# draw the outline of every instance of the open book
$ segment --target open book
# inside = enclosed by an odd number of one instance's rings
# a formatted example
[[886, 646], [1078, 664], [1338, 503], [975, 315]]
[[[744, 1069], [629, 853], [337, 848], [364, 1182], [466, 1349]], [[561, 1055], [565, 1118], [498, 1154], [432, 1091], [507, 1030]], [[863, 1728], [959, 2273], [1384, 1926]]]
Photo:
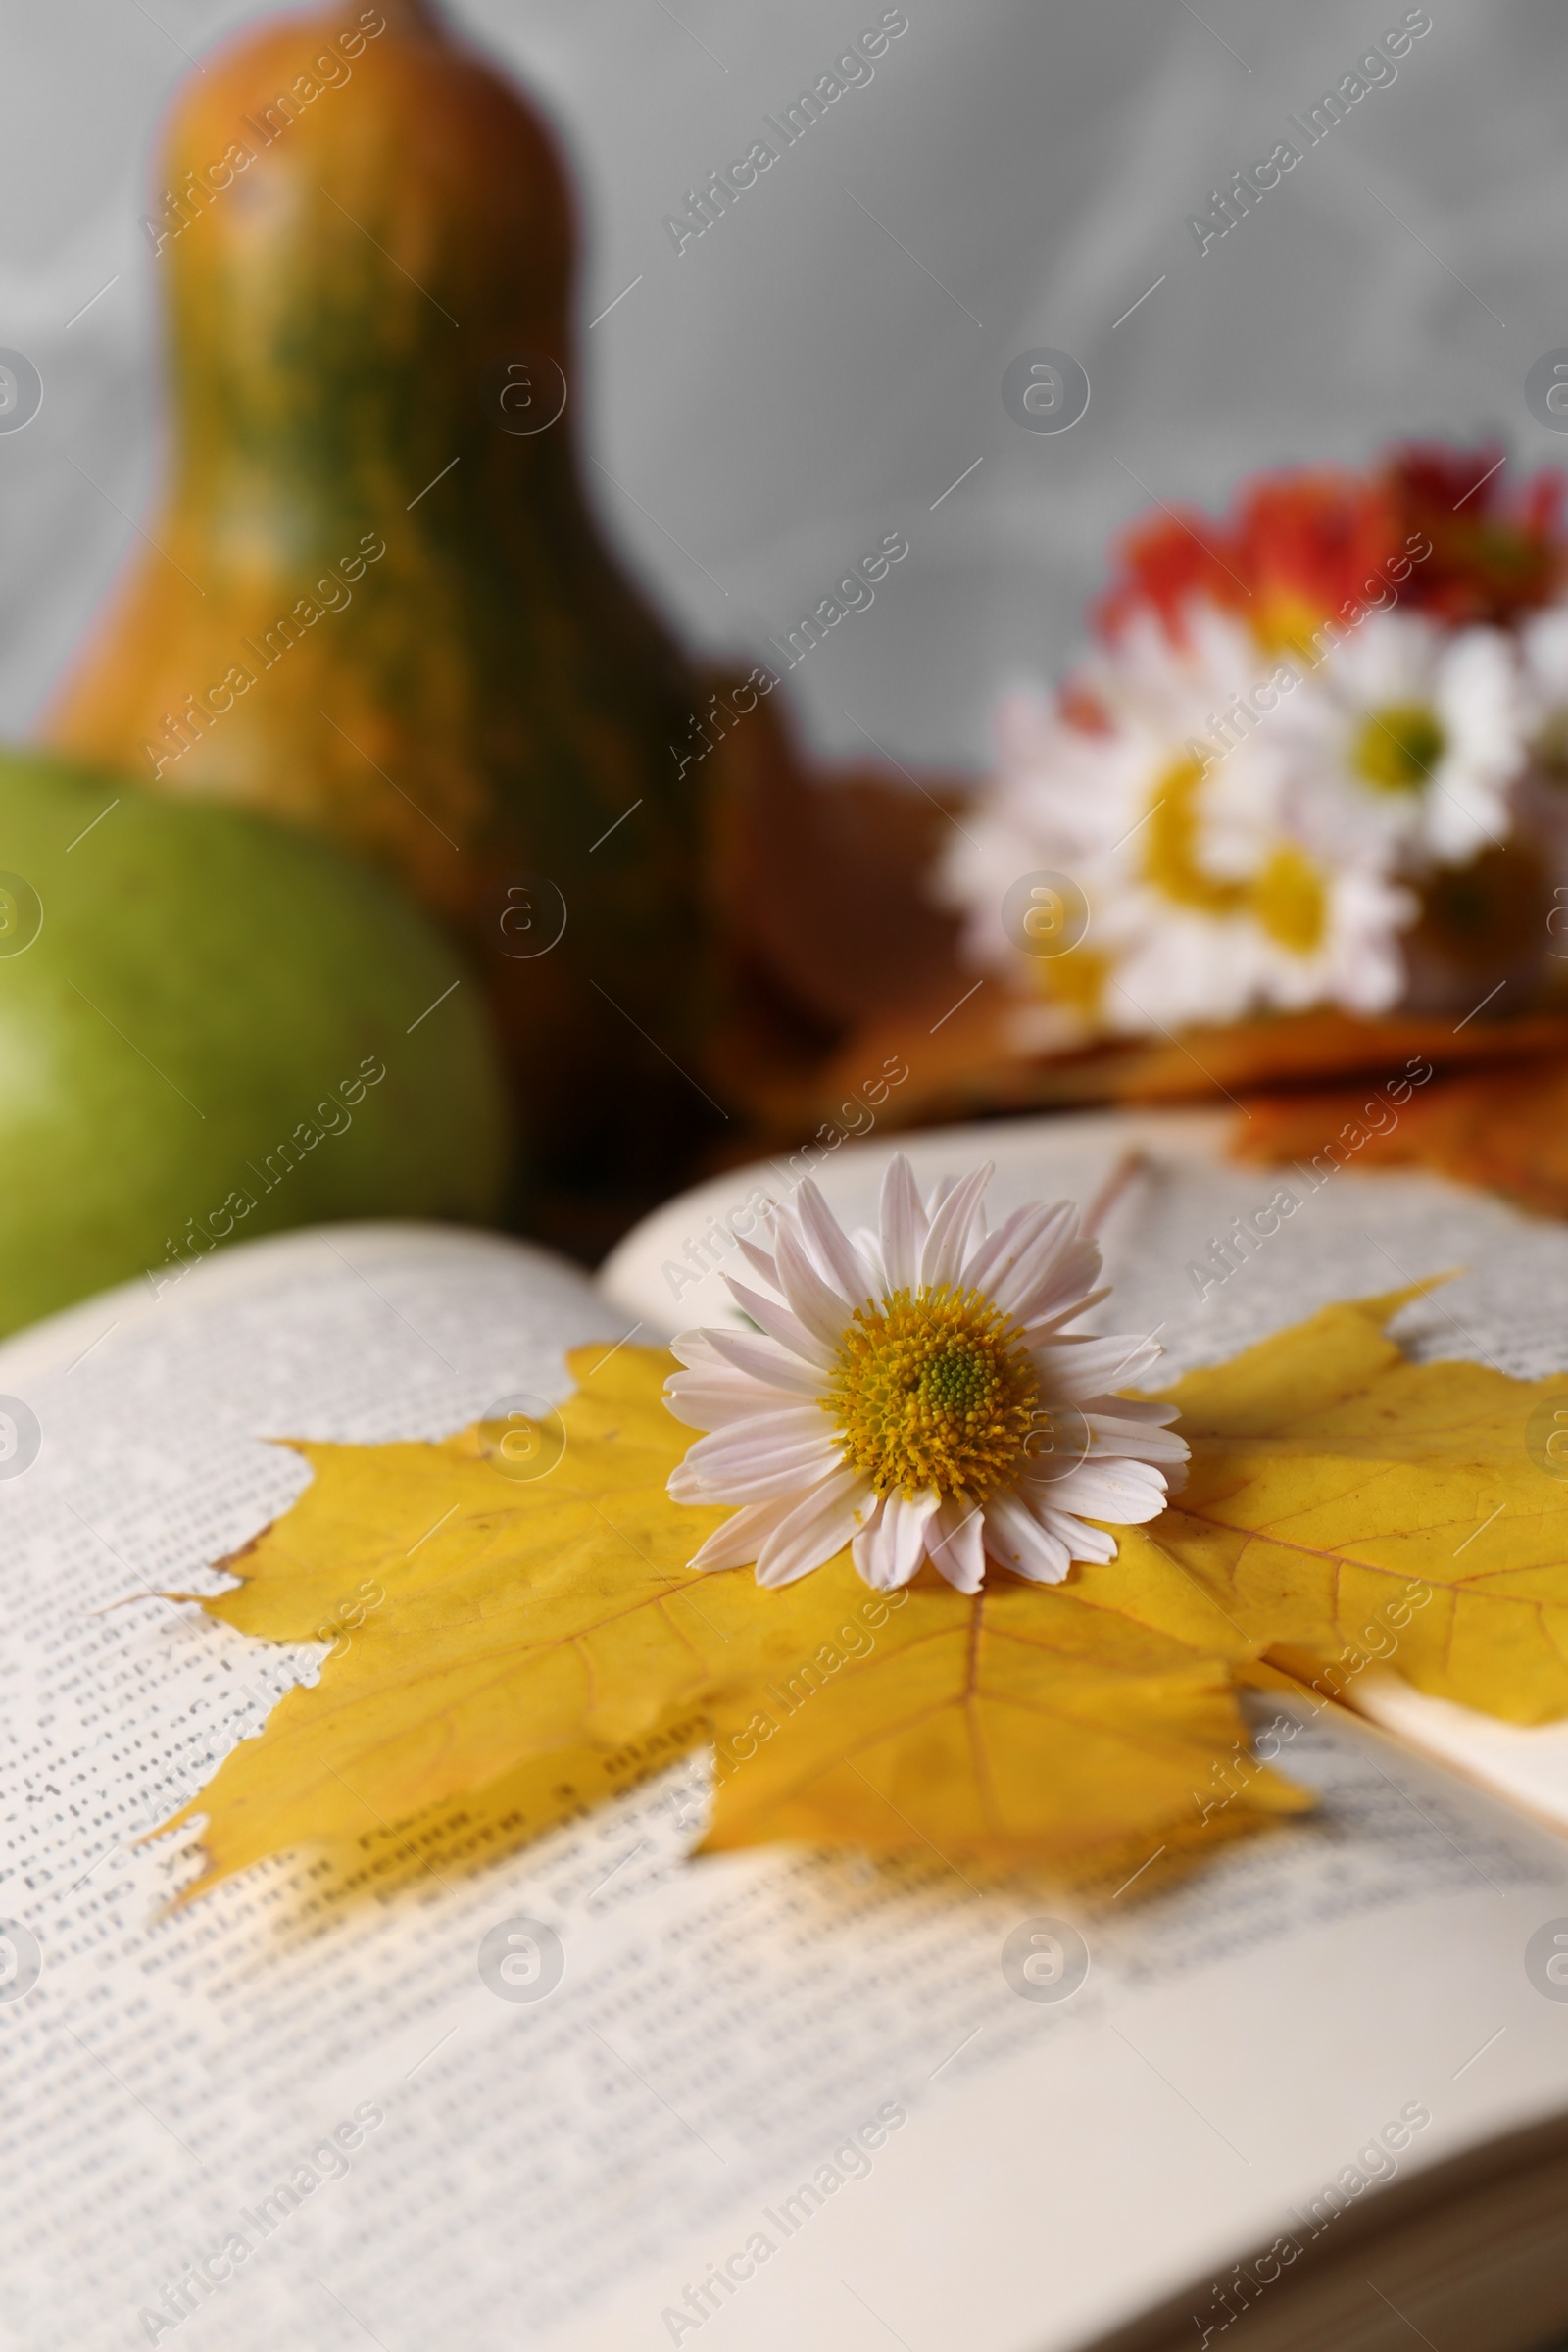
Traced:
[[[686, 1862], [701, 1834], [707, 1772], [690, 1759], [539, 1844], [368, 1897], [338, 1900], [310, 1853], [255, 1869], [170, 1912], [195, 1862], [182, 1838], [142, 1843], [323, 1652], [259, 1643], [161, 1593], [195, 1590], [297, 1494], [309, 1473], [272, 1436], [372, 1441], [450, 1433], [515, 1393], [565, 1396], [564, 1348], [718, 1318], [733, 1208], [788, 1192], [801, 1166], [741, 1171], [669, 1204], [623, 1245], [598, 1281], [518, 1242], [413, 1226], [340, 1227], [239, 1246], [181, 1276], [96, 1298], [0, 1348], [0, 1716], [7, 1779], [0, 1965], [5, 2229], [0, 2345], [68, 2352], [149, 2343], [238, 2351], [624, 2351], [699, 2343], [702, 2352], [1066, 2352], [1192, 2345], [1539, 2352], [1568, 2325], [1568, 1736], [1512, 1733], [1362, 1677], [1358, 1715], [1302, 1702], [1283, 1765], [1320, 1792], [1318, 1808], [1167, 1882], [1156, 1866], [1090, 1904], [1017, 1882], [977, 1891], [938, 1860], [895, 1869], [776, 1849]], [[906, 1139], [922, 1182], [994, 1155], [998, 1211], [1031, 1195], [1093, 1199], [1131, 1145], [1143, 1151], [1102, 1228], [1116, 1328], [1159, 1329], [1173, 1376], [1339, 1298], [1461, 1264], [1469, 1270], [1396, 1326], [1412, 1354], [1475, 1354], [1522, 1376], [1568, 1365], [1568, 1234], [1424, 1177], [1287, 1174], [1300, 1204], [1260, 1247], [1215, 1250], [1282, 1180], [1218, 1163], [1214, 1121], [1180, 1116], [1059, 1120]], [[886, 1152], [874, 1139], [823, 1156], [817, 1180], [850, 1222], [867, 1220]], [[498, 1970], [498, 1948], [538, 1955], [543, 1926], [560, 1968]]]

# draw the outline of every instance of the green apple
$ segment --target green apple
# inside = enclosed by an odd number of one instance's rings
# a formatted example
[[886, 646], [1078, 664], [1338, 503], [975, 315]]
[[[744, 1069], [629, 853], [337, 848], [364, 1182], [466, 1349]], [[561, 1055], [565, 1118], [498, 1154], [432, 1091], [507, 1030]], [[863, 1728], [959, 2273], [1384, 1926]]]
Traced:
[[481, 991], [445, 937], [383, 878], [323, 842], [238, 809], [155, 796], [29, 752], [0, 752], [0, 1330], [10, 1330], [113, 1283], [146, 1273], [156, 1289], [215, 1245], [318, 1220], [390, 1215], [483, 1221], [497, 1212], [508, 1168], [504, 1086]]

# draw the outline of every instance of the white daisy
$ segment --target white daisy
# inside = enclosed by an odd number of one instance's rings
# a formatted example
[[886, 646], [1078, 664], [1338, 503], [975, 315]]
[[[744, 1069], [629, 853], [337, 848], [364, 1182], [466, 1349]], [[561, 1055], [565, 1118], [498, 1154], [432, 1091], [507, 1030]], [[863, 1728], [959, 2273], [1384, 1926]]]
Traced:
[[[949, 853], [938, 889], [965, 911], [968, 954], [1079, 1007], [1085, 1031], [1153, 1032], [1196, 1022], [1230, 1022], [1257, 1009], [1293, 1010], [1329, 1000], [1360, 1012], [1380, 1011], [1398, 998], [1404, 977], [1397, 934], [1415, 915], [1415, 902], [1391, 879], [1392, 845], [1379, 838], [1306, 825], [1287, 754], [1279, 669], [1263, 671], [1251, 638], [1212, 608], [1189, 609], [1187, 647], [1175, 647], [1152, 620], [1137, 622], [1075, 679], [1065, 710], [1092, 723], [1071, 723], [1061, 709], [1015, 701], [1003, 711], [1000, 771]], [[1091, 913], [1084, 946], [1032, 963], [1004, 930], [1001, 908], [1010, 883], [1032, 870], [1061, 870], [1079, 886]]]
[[667, 1484], [678, 1502], [742, 1506], [697, 1552], [691, 1565], [718, 1570], [754, 1563], [759, 1584], [779, 1587], [808, 1573], [849, 1544], [860, 1577], [879, 1590], [907, 1584], [927, 1557], [958, 1592], [980, 1590], [987, 1556], [1031, 1582], [1059, 1582], [1072, 1562], [1113, 1559], [1117, 1543], [1097, 1521], [1134, 1525], [1156, 1517], [1183, 1477], [1189, 1446], [1169, 1429], [1176, 1408], [1112, 1394], [1113, 1384], [1140, 1380], [1161, 1353], [1152, 1339], [1091, 1336], [1067, 1328], [1102, 1298], [1099, 1245], [1079, 1233], [1072, 1204], [1025, 1206], [988, 1236], [981, 1202], [992, 1167], [940, 1186], [923, 1206], [907, 1159], [897, 1154], [883, 1178], [879, 1234], [846, 1235], [809, 1179], [800, 1185], [795, 1207], [774, 1212], [770, 1250], [740, 1244], [764, 1291], [731, 1278], [731, 1295], [758, 1328], [686, 1332], [671, 1344], [683, 1366], [664, 1390], [672, 1413], [704, 1431]]
[[1501, 631], [1479, 627], [1447, 632], [1421, 614], [1379, 611], [1331, 648], [1281, 707], [1279, 736], [1315, 839], [1345, 838], [1394, 849], [1408, 867], [1466, 864], [1491, 843], [1500, 843], [1510, 828], [1509, 787], [1525, 761], [1524, 710], [1512, 650]]

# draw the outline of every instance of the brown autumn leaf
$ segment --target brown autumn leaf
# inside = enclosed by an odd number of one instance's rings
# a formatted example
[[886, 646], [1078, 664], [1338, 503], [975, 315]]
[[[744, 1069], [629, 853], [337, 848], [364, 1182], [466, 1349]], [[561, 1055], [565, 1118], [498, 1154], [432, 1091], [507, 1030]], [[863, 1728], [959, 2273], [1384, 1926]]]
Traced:
[[1476, 1021], [1457, 1032], [1447, 1020], [1399, 1015], [1361, 1020], [1330, 1008], [1189, 1030], [1178, 1036], [1045, 1045], [1044, 1008], [1031, 1005], [989, 977], [975, 991], [975, 973], [959, 969], [951, 985], [865, 1020], [814, 1078], [809, 1098], [797, 1090], [788, 1106], [802, 1129], [826, 1116], [860, 1072], [898, 1053], [910, 1064], [910, 1078], [898, 1089], [896, 1116], [900, 1124], [921, 1124], [990, 1112], [1126, 1104], [1247, 1102], [1272, 1089], [1364, 1090], [1424, 1062], [1440, 1075], [1483, 1068], [1516, 1069], [1526, 1085], [1530, 1073], [1568, 1062], [1568, 1018], [1547, 1013], [1510, 1021]]
[[1539, 1213], [1568, 1217], [1568, 1054], [1560, 1056], [1440, 1077], [1401, 1107], [1396, 1125], [1388, 1122], [1386, 1109], [1369, 1109], [1365, 1088], [1252, 1097], [1231, 1142], [1235, 1155], [1250, 1161], [1280, 1165], [1311, 1158], [1339, 1139], [1354, 1148], [1358, 1166], [1420, 1166], [1498, 1193]]

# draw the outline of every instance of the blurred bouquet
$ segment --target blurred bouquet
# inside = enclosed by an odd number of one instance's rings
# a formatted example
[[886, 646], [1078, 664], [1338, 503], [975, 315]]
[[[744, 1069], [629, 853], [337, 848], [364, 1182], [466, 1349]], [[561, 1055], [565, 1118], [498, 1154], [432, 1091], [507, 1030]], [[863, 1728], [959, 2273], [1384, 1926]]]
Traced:
[[1254, 478], [1224, 519], [1164, 509], [1129, 533], [1112, 586], [1094, 615], [1094, 650], [1053, 697], [1015, 694], [1001, 710], [999, 762], [942, 857], [936, 893], [961, 916], [965, 958], [1007, 981], [1015, 1050], [1049, 1054], [1106, 1040], [1332, 1006], [1353, 1015], [1512, 1013], [1542, 1007], [1563, 966], [1552, 955], [1553, 878], [1568, 848], [1568, 552], [1561, 477], [1543, 473], [1511, 492], [1500, 452], [1400, 449], [1365, 475], [1299, 467]]

